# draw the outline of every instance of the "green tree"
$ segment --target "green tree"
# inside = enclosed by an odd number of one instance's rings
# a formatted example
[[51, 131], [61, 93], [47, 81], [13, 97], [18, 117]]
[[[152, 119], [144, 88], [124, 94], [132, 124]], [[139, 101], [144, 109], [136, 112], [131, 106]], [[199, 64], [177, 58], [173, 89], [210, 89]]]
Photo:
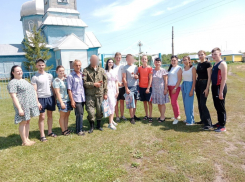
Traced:
[[[27, 60], [28, 61], [24, 61], [23, 64], [26, 70], [30, 71], [36, 71], [35, 62], [38, 59], [49, 60], [51, 57], [51, 53], [50, 55], [49, 50], [51, 49], [47, 48], [47, 45], [45, 37], [42, 35], [41, 30], [40, 28], [38, 31], [34, 25], [32, 34], [29, 36], [25, 36], [23, 43], [24, 45], [23, 49], [25, 53], [26, 51], [25, 57]], [[46, 66], [46, 69], [44, 70], [49, 70], [53, 68], [53, 64], [52, 66]]]

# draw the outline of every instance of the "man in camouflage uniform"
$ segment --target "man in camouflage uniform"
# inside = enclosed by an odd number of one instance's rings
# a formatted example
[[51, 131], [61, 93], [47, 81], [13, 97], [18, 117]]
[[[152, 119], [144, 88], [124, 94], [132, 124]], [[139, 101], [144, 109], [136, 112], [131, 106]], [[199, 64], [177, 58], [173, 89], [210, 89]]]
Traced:
[[98, 66], [99, 59], [96, 55], [92, 55], [90, 59], [90, 65], [86, 68], [84, 69], [83, 74], [84, 85], [85, 89], [86, 103], [86, 108], [88, 115], [87, 119], [88, 118], [90, 125], [90, 129], [89, 133], [93, 133], [94, 127], [95, 119], [97, 119], [97, 127], [95, 127], [101, 131], [102, 131], [101, 118], [102, 120], [103, 115], [101, 107], [103, 99], [106, 100], [107, 98], [107, 77], [104, 69]]

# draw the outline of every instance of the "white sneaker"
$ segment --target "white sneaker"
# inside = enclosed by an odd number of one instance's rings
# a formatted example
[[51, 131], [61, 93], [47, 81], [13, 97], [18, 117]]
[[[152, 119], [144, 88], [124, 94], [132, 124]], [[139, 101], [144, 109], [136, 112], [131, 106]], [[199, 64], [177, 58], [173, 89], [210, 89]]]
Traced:
[[116, 130], [117, 129], [113, 124], [109, 124], [108, 127], [109, 129]]
[[174, 119], [173, 123], [174, 125], [178, 124], [178, 120], [176, 119]]
[[193, 124], [188, 123], [186, 123], [186, 126], [190, 126], [194, 124], [192, 123]]
[[126, 121], [128, 119], [124, 116], [123, 116], [120, 118]]
[[180, 120], [181, 118], [181, 116], [178, 116], [177, 119]]
[[120, 122], [120, 118], [118, 117], [116, 117], [116, 122]]
[[115, 122], [113, 121], [112, 121], [112, 124], [115, 126], [119, 125]]

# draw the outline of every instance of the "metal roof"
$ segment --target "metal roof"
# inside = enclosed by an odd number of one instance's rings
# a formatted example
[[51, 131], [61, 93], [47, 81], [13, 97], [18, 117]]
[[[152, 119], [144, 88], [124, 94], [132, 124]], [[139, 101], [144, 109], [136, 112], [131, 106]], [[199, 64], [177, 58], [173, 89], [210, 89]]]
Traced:
[[22, 48], [23, 45], [21, 44], [0, 44], [0, 56], [14, 56], [25, 55], [25, 53]]
[[47, 12], [57, 12], [64, 13], [77, 14], [81, 14], [76, 10], [72, 9], [58, 8], [49, 8], [48, 7]]
[[89, 47], [90, 48], [98, 48], [102, 47], [102, 46], [96, 37], [93, 33], [94, 32], [86, 32], [85, 35], [85, 42]]
[[42, 0], [33, 0], [31, 1], [25, 2], [22, 6], [20, 14], [21, 17], [25, 16], [34, 15], [38, 15], [36, 14], [43, 15], [44, 15], [44, 1]]
[[56, 25], [71, 26], [83, 27], [87, 27], [87, 25], [80, 19], [70, 18], [60, 17], [56, 17], [48, 16], [43, 23], [43, 25]]
[[66, 49], [64, 50], [76, 49], [85, 50], [89, 49], [89, 46], [85, 43], [78, 37], [74, 34], [73, 33], [63, 39], [62, 40], [59, 44], [54, 47], [54, 50], [61, 50]]

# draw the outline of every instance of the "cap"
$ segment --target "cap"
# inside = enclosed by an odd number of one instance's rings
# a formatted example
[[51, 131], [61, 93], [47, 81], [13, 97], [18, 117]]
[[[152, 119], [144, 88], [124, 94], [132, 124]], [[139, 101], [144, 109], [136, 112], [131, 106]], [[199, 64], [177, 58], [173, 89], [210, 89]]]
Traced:
[[38, 59], [37, 61], [36, 59], [36, 65], [38, 62], [42, 62], [44, 63], [46, 62], [42, 59]]

